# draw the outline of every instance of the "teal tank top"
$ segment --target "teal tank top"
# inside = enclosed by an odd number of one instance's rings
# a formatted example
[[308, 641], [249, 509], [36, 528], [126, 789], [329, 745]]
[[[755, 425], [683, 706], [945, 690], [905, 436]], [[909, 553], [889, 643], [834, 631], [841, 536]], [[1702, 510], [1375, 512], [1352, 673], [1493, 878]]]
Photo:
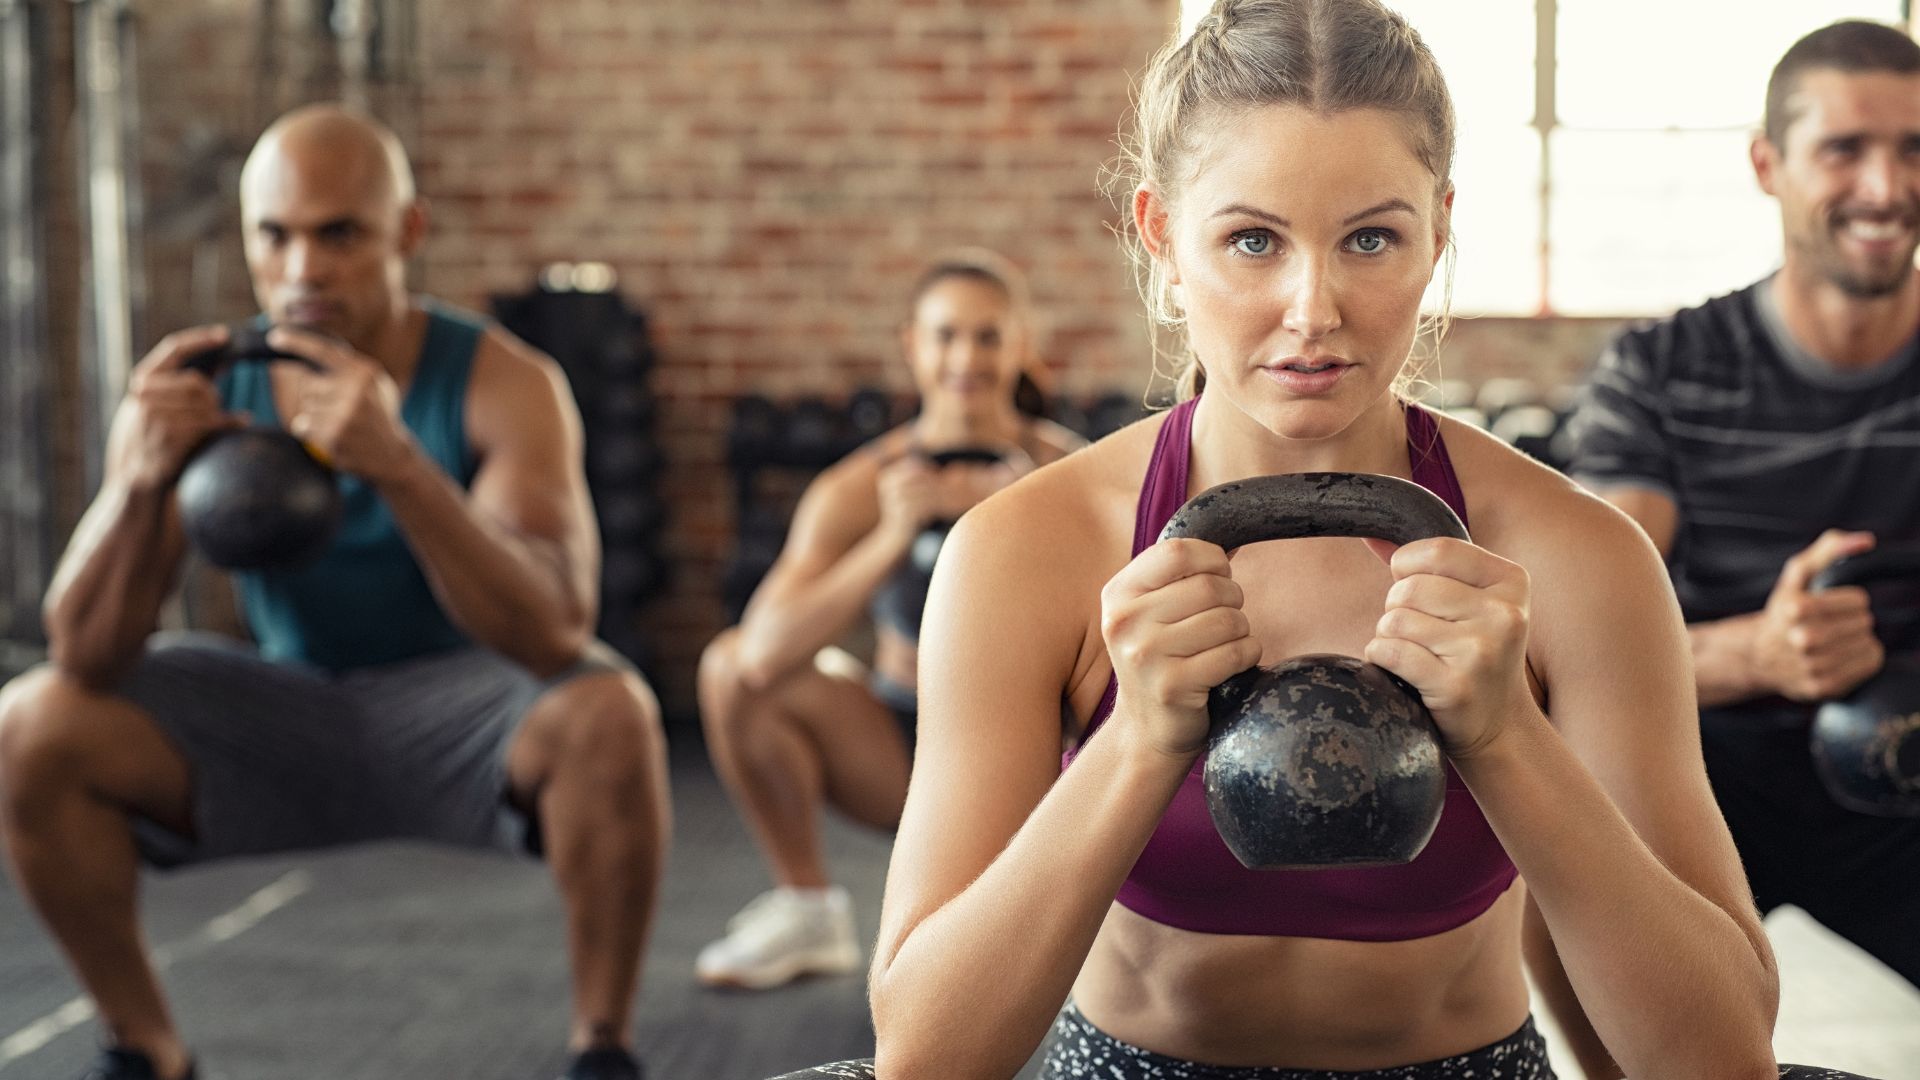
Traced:
[[[343, 519], [334, 544], [314, 563], [295, 571], [240, 572], [234, 575], [244, 616], [263, 656], [275, 661], [307, 663], [334, 672], [396, 662], [469, 644], [442, 610], [383, 497], [361, 479], [342, 473]], [[402, 403], [401, 418], [425, 453], [463, 488], [470, 486], [477, 464], [464, 432], [464, 407], [474, 354], [485, 327], [479, 317], [439, 305], [428, 305], [429, 319], [419, 361]], [[223, 408], [250, 413], [254, 424], [283, 427], [274, 404], [266, 364], [237, 364], [219, 380]]]

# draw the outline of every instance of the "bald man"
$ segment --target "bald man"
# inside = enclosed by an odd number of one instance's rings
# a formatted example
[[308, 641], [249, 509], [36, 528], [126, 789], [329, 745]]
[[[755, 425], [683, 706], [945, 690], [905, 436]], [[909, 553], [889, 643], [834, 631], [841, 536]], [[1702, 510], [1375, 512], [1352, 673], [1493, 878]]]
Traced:
[[[110, 1042], [87, 1077], [103, 1080], [177, 1080], [195, 1075], [146, 954], [134, 902], [139, 861], [162, 866], [398, 836], [543, 854], [565, 899], [574, 994], [569, 1080], [631, 1080], [641, 1073], [629, 1047], [629, 1017], [664, 848], [667, 816], [663, 743], [654, 695], [632, 669], [592, 637], [600, 551], [582, 469], [582, 425], [562, 374], [550, 359], [477, 317], [408, 294], [404, 267], [425, 236], [427, 215], [397, 139], [371, 118], [324, 105], [288, 114], [264, 133], [243, 170], [241, 198], [248, 264], [271, 344], [316, 366], [239, 364], [216, 384], [183, 364], [226, 338], [218, 326], [172, 334], [138, 364], [110, 432], [106, 478], [64, 556], [44, 605], [51, 661], [0, 690], [0, 830], [16, 877], [98, 1007]], [[235, 575], [254, 646], [201, 634], [156, 634], [161, 605], [178, 579], [185, 546], [173, 490], [188, 455], [208, 436], [246, 421], [286, 426], [340, 469], [346, 516], [334, 547], [303, 570]]]

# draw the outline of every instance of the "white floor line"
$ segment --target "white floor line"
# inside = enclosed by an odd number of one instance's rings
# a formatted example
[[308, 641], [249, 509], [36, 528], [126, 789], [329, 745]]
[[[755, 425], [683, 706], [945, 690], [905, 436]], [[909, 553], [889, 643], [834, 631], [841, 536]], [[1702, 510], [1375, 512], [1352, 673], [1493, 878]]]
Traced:
[[[176, 963], [246, 932], [273, 912], [293, 901], [312, 886], [310, 875], [304, 870], [293, 870], [256, 892], [235, 908], [212, 919], [187, 939], [154, 949], [153, 960], [156, 970], [163, 972]], [[79, 995], [0, 1041], [0, 1069], [37, 1051], [95, 1016], [95, 1008], [87, 997]]]

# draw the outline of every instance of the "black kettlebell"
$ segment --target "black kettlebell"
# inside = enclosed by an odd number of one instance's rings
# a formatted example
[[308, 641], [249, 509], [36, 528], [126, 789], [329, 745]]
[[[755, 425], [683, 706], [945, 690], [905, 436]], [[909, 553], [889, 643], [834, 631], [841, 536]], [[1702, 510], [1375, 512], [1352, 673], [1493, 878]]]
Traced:
[[[882, 585], [876, 604], [884, 619], [905, 637], [916, 640], [934, 567], [945, 541], [953, 526], [953, 521], [940, 521], [929, 525], [917, 535], [909, 548], [907, 559]], [[955, 464], [997, 464], [1005, 459], [1000, 451], [984, 447], [958, 447], [937, 451], [914, 450], [915, 454], [938, 469]]]
[[[298, 568], [318, 558], [332, 542], [341, 522], [342, 504], [334, 470], [314, 457], [300, 441], [280, 428], [258, 425], [214, 434], [196, 450], [181, 473], [177, 487], [177, 502], [186, 536], [211, 564], [229, 570], [282, 570]], [[266, 329], [247, 324], [233, 327], [227, 344], [199, 353], [182, 365], [214, 379], [236, 362], [294, 362], [319, 371], [313, 360], [271, 348], [265, 341]]]
[[[1816, 771], [1836, 803], [1855, 812], [1888, 817], [1920, 817], [1920, 659], [1910, 654], [1893, 656], [1891, 648], [1883, 669], [1844, 698], [1820, 705], [1810, 732], [1810, 747]], [[1810, 584], [1810, 591], [1920, 577], [1920, 545], [1884, 547], [1836, 560], [1816, 574]]]
[[[1312, 653], [1239, 673], [1213, 689], [1209, 696], [1210, 734], [1203, 778], [1210, 816], [1230, 851], [1249, 869], [1295, 869], [1394, 865], [1409, 862], [1423, 849], [1437, 826], [1445, 801], [1445, 760], [1433, 718], [1415, 691], [1391, 672], [1356, 658]], [[1232, 549], [1255, 542], [1306, 537], [1371, 537], [1402, 544], [1437, 536], [1469, 539], [1464, 527], [1446, 502], [1414, 483], [1382, 475], [1326, 472], [1268, 476], [1218, 485], [1190, 499], [1170, 520], [1159, 539], [1194, 538]]]

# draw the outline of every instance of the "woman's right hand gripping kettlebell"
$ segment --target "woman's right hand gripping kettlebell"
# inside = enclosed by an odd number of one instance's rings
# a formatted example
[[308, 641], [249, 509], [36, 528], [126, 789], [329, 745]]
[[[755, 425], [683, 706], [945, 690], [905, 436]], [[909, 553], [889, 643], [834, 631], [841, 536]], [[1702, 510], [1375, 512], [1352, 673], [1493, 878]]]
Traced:
[[1220, 546], [1194, 539], [1173, 539], [1157, 543], [1137, 556], [1103, 587], [1101, 629], [1119, 688], [1114, 714], [1107, 727], [1119, 727], [1141, 747], [1190, 761], [1204, 749], [1209, 731], [1207, 703], [1211, 688], [1259, 662], [1262, 647], [1250, 634], [1242, 590], [1232, 577], [1228, 556]]

